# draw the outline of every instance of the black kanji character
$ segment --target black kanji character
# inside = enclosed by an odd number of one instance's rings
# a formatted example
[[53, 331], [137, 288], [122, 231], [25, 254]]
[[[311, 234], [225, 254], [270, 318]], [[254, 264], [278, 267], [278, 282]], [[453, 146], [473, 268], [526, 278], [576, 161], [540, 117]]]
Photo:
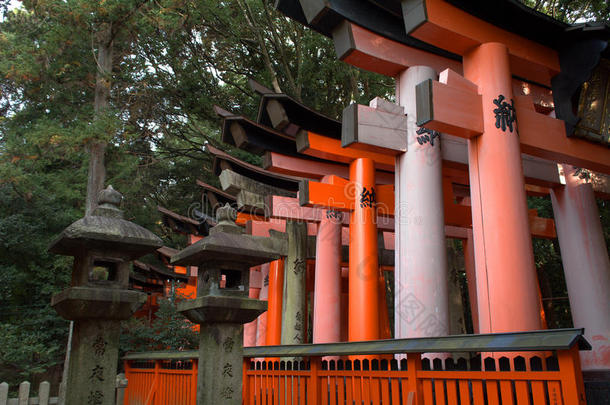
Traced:
[[510, 104], [506, 101], [503, 95], [499, 95], [498, 98], [493, 100], [493, 103], [498, 107], [493, 110], [496, 120], [495, 124], [496, 128], [501, 128], [503, 132], [508, 128], [512, 134], [513, 130], [513, 123], [516, 122], [516, 114], [514, 106], [514, 101], [510, 99]]
[[89, 375], [89, 380], [92, 381], [95, 379], [99, 381], [104, 381], [103, 372], [104, 368], [100, 365], [96, 365], [91, 372], [90, 377]]
[[436, 138], [440, 138], [440, 134], [439, 132], [422, 127], [420, 127], [416, 132], [417, 135], [421, 135], [416, 138], [418, 143], [422, 145], [429, 142], [431, 146], [434, 146], [434, 139]]
[[364, 208], [365, 207], [373, 207], [376, 202], [376, 196], [374, 186], [373, 188], [372, 186], [370, 191], [365, 187], [364, 187], [361, 194], [360, 199], [360, 206]]

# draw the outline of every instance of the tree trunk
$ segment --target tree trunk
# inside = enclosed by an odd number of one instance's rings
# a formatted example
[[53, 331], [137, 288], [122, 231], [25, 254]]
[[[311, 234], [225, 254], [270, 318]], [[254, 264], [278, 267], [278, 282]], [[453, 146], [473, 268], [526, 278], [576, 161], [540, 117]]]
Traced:
[[[109, 23], [103, 23], [96, 35], [96, 40], [98, 47], [96, 80], [94, 106], [95, 115], [94, 119], [103, 118], [109, 106], [112, 67], [113, 59], [112, 25]], [[88, 172], [87, 197], [86, 198], [86, 215], [90, 215], [97, 205], [97, 196], [104, 186], [106, 172], [105, 167], [104, 158], [106, 146], [106, 141], [93, 138], [88, 146], [90, 157]]]

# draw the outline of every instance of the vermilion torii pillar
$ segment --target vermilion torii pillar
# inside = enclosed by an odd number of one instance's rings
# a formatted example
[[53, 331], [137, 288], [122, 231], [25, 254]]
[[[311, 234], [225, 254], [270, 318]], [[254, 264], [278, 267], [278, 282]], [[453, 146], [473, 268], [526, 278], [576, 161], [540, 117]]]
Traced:
[[488, 288], [487, 302], [479, 302], [479, 333], [504, 332], [541, 329], [540, 310], [532, 244], [528, 223], [528, 215], [518, 133], [513, 102], [509, 56], [506, 45], [498, 43], [484, 43], [464, 56], [464, 77], [477, 84], [481, 99], [483, 126], [483, 135], [469, 139], [469, 165], [473, 222], [478, 291]]
[[[341, 341], [341, 257], [343, 212], [328, 209], [319, 224], [316, 240], [316, 255], [314, 285], [313, 343], [329, 343]], [[321, 180], [325, 183], [331, 181], [328, 175]]]
[[[376, 340], [380, 337], [379, 322], [379, 307], [377, 229], [376, 220], [379, 207], [387, 214], [394, 212], [393, 185], [375, 185], [375, 162], [366, 151], [359, 154], [363, 157], [354, 157], [354, 152], [339, 148], [333, 152], [352, 159], [350, 166], [350, 181], [333, 176], [329, 179], [329, 183], [302, 182], [299, 192], [300, 205], [312, 205], [350, 212], [349, 284], [348, 333], [348, 341]], [[307, 132], [301, 132], [296, 144], [302, 146], [298, 149], [314, 151]]]

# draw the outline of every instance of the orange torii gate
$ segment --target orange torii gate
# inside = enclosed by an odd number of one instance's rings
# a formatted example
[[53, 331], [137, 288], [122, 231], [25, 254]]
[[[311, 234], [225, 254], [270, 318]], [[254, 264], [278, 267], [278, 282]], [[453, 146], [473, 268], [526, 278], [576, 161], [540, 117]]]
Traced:
[[[349, 286], [348, 341], [374, 340], [379, 338], [378, 262], [376, 218], [378, 214], [394, 216], [394, 204], [393, 185], [380, 185], [375, 183], [375, 168], [384, 165], [385, 158], [379, 154], [363, 152], [355, 154], [351, 151], [340, 148], [334, 153], [342, 157], [344, 162], [350, 162], [350, 181], [334, 176], [328, 176], [327, 183], [305, 181], [300, 184], [299, 195], [301, 205], [310, 205], [324, 207], [350, 213]], [[308, 146], [298, 148], [306, 153], [315, 154], [320, 152], [310, 140]]]
[[[470, 178], [479, 307], [481, 332], [512, 331], [540, 328], [533, 256], [528, 227], [528, 211], [525, 201], [524, 162], [534, 156], [541, 169], [553, 169], [554, 162], [609, 173], [610, 155], [606, 146], [571, 136], [578, 119], [573, 113], [572, 101], [578, 88], [587, 80], [607, 45], [610, 34], [608, 27], [583, 24], [571, 26], [535, 12], [511, 0], [488, 2], [461, 0], [411, 0], [382, 2], [363, 0], [342, 1], [280, 0], [276, 6], [285, 14], [333, 38], [338, 58], [361, 68], [398, 78], [411, 66], [431, 66], [438, 74], [446, 70], [446, 78], [423, 85], [420, 90], [417, 122], [431, 129], [442, 130], [455, 138], [466, 137]], [[593, 275], [586, 283], [573, 283], [579, 277], [566, 277], [571, 298], [587, 295], [584, 288], [595, 293], [584, 306], [574, 300], [572, 304], [587, 310], [572, 311], [575, 323], [602, 337], [594, 345], [591, 368], [609, 368], [608, 358], [602, 354], [610, 337], [610, 320], [607, 316], [607, 305], [593, 305], [594, 301], [609, 303], [610, 280], [608, 256], [599, 232], [586, 230], [600, 227], [597, 221], [588, 221], [579, 228], [564, 227], [560, 237], [563, 256], [594, 249], [590, 256], [581, 258]], [[580, 267], [564, 261], [566, 274], [578, 274]], [[543, 186], [559, 190], [571, 186], [552, 181]], [[572, 206], [595, 206], [594, 201], [576, 202]], [[564, 210], [557, 210], [559, 217], [568, 216]], [[589, 235], [596, 235], [594, 243], [588, 243]], [[559, 119], [548, 116], [554, 109]]]

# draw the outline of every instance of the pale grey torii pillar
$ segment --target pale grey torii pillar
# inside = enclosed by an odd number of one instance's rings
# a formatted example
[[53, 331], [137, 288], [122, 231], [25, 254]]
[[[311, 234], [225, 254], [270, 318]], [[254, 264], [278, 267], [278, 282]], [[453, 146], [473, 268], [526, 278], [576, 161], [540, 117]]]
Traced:
[[407, 117], [407, 151], [397, 156], [395, 173], [396, 217], [395, 278], [395, 338], [406, 338], [440, 336], [447, 335], [449, 322], [448, 307], [447, 252], [445, 233], [442, 181], [442, 162], [440, 133], [417, 127], [415, 85], [429, 79], [436, 80], [437, 76], [433, 68], [423, 66], [413, 66], [399, 74], [396, 79], [397, 101], [403, 107]]
[[586, 180], [585, 172], [568, 165], [562, 165], [566, 184], [551, 190], [551, 197], [563, 265], [574, 327], [584, 327], [587, 340], [591, 343], [593, 351], [581, 352], [582, 369], [587, 370], [610, 370], [610, 262], [592, 186]]

